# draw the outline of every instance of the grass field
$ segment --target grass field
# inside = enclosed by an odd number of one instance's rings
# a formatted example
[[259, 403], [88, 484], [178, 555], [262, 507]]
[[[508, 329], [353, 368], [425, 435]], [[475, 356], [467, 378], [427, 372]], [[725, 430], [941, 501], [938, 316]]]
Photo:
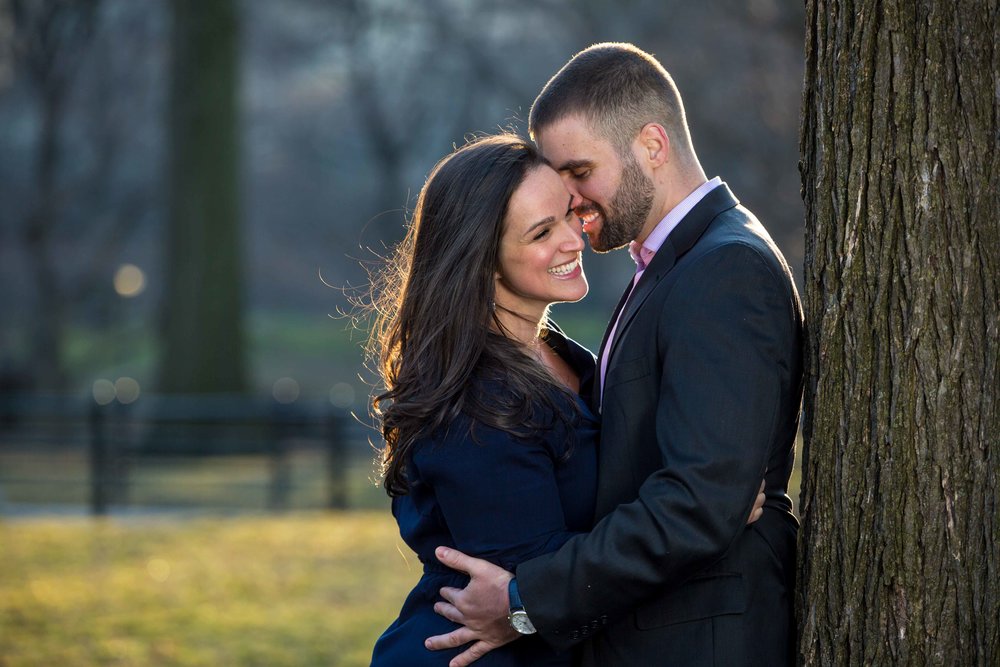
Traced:
[[0, 520], [0, 667], [47, 666], [247, 665], [278, 666], [328, 665], [345, 667], [368, 664], [372, 643], [394, 617], [406, 593], [419, 576], [419, 563], [401, 542], [388, 511], [177, 520], [161, 519], [48, 519]]
[[[85, 518], [0, 518], [0, 667], [51, 666], [292, 666], [327, 665], [337, 667], [367, 666], [373, 642], [395, 616], [406, 593], [419, 576], [420, 564], [399, 538], [384, 495], [368, 481], [370, 461], [358, 459], [349, 475], [352, 506], [366, 508], [340, 513], [298, 511], [284, 515], [247, 514], [247, 508], [261, 507], [267, 472], [258, 461], [208, 460], [176, 469], [166, 466], [137, 474], [131, 499], [138, 507], [167, 499], [174, 510], [191, 511], [205, 503], [218, 508], [239, 508], [244, 513], [229, 517], [165, 518], [143, 513], [100, 520]], [[7, 481], [7, 502], [85, 503], [81, 459], [7, 456], [0, 459]], [[322, 504], [322, 461], [307, 452], [294, 460], [298, 483], [293, 506]], [[45, 461], [52, 480], [18, 489], [9, 482], [20, 475], [39, 476], [39, 461]], [[793, 498], [798, 497], [799, 469], [797, 465], [789, 487]], [[230, 490], [215, 491], [224, 480]]]

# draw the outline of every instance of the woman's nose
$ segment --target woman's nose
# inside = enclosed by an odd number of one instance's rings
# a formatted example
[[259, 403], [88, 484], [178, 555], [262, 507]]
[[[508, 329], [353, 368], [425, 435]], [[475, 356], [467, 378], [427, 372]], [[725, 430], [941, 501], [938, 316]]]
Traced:
[[578, 252], [583, 250], [584, 246], [582, 225], [577, 217], [574, 216], [567, 220], [566, 234], [560, 246], [561, 250], [568, 252]]

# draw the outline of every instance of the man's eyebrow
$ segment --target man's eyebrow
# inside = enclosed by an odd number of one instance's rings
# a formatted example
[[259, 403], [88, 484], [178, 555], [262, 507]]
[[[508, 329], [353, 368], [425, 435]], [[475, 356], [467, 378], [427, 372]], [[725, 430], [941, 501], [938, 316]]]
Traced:
[[563, 163], [557, 170], [561, 172], [564, 171], [573, 170], [583, 168], [589, 168], [593, 166], [592, 160], [579, 159], [577, 160], [570, 160]]

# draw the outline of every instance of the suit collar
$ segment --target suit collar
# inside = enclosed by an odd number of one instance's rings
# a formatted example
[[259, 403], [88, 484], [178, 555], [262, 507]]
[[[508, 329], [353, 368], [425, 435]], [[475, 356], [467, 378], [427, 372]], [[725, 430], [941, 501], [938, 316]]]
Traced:
[[[707, 228], [713, 219], [724, 211], [737, 206], [739, 202], [729, 188], [727, 184], [723, 182], [711, 191], [683, 218], [669, 235], [650, 263], [649, 269], [669, 270], [673, 263], [691, 249]], [[658, 260], [662, 251], [672, 249], [672, 260], [663, 259], [661, 263], [669, 266], [658, 266]]]
[[621, 311], [621, 318], [611, 319], [618, 322], [614, 341], [602, 341], [602, 352], [605, 346], [610, 345], [610, 354], [614, 354], [617, 343], [642, 304], [658, 283], [674, 266], [679, 259], [692, 248], [714, 219], [721, 213], [738, 205], [739, 202], [724, 182], [704, 197], [676, 226], [653, 257], [631, 294], [626, 289], [627, 303], [624, 295], [615, 314]]

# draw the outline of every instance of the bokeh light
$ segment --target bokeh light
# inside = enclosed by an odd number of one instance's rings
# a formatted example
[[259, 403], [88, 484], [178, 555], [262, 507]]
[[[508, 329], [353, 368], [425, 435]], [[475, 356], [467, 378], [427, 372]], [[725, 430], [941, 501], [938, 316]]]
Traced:
[[123, 264], [116, 272], [114, 279], [114, 289], [121, 297], [130, 298], [137, 296], [143, 292], [145, 288], [145, 274], [140, 268], [132, 264]]
[[355, 390], [353, 386], [345, 382], [341, 382], [336, 384], [330, 389], [329, 396], [330, 403], [339, 408], [347, 409], [353, 406], [355, 399]]
[[272, 388], [272, 392], [274, 399], [280, 403], [285, 404], [292, 403], [298, 399], [300, 392], [300, 388], [298, 382], [292, 378], [288, 377], [282, 377], [275, 381]]
[[158, 583], [163, 583], [169, 578], [171, 571], [171, 567], [169, 562], [163, 559], [157, 558], [152, 558], [147, 563], [147, 571], [151, 579]]
[[99, 405], [106, 405], [110, 403], [115, 399], [116, 393], [115, 385], [110, 381], [106, 379], [98, 379], [93, 384], [92, 391], [94, 399]]
[[137, 400], [140, 394], [140, 385], [135, 379], [128, 377], [120, 377], [115, 382], [114, 387], [117, 398], [123, 404], [129, 404]]

